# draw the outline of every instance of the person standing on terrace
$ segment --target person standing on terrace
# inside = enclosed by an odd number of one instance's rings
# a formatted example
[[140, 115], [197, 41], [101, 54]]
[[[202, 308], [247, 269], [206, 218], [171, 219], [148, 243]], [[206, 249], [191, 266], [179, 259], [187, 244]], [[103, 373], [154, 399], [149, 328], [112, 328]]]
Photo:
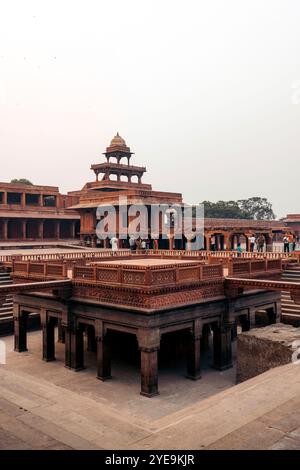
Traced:
[[113, 254], [116, 254], [118, 250], [118, 239], [116, 237], [112, 237], [110, 241], [111, 246]]
[[236, 250], [237, 252], [237, 256], [240, 257], [241, 257], [243, 250], [240, 243], [238, 243], [237, 246]]

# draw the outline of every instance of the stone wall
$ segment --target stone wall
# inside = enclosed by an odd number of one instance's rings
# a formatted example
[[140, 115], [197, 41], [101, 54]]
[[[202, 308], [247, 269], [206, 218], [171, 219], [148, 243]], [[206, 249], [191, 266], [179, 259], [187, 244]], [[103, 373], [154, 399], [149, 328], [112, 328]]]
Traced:
[[[242, 382], [258, 375], [272, 368], [287, 364], [292, 362], [292, 356], [297, 347], [293, 344], [297, 339], [300, 343], [300, 328], [294, 328], [293, 326], [279, 323], [260, 328], [250, 330], [251, 331], [240, 334], [237, 339], [237, 362], [236, 379], [237, 383]], [[300, 364], [296, 366], [294, 367], [300, 367]]]

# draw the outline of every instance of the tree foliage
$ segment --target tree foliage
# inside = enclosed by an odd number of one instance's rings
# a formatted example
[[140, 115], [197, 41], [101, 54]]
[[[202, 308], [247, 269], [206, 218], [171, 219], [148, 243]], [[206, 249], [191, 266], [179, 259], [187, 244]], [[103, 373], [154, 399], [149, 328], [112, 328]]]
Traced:
[[33, 185], [33, 183], [27, 179], [25, 178], [22, 178], [18, 179], [13, 179], [12, 178], [11, 183], [16, 183], [29, 185]]
[[271, 220], [275, 219], [275, 215], [273, 211], [271, 203], [266, 198], [256, 197], [252, 197], [252, 198], [235, 201], [219, 201], [215, 203], [208, 201], [203, 201], [204, 207], [205, 217], [210, 218], [224, 218], [243, 219], [266, 220]]

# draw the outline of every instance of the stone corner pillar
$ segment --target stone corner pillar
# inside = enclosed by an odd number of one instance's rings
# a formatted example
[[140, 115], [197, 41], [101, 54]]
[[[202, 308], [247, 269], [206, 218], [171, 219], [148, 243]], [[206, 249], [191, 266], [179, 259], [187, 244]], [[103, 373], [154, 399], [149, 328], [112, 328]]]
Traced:
[[16, 313], [14, 312], [14, 351], [19, 352], [25, 352], [28, 350], [27, 347], [27, 327], [28, 313], [22, 312], [18, 312]]
[[214, 328], [213, 338], [214, 354], [214, 368], [221, 371], [231, 368], [233, 366], [232, 361], [232, 349], [231, 345], [232, 337], [232, 329], [233, 325], [230, 323], [223, 323]]
[[81, 327], [71, 325], [62, 323], [65, 331], [65, 367], [73, 370], [77, 372], [84, 369], [84, 346], [83, 331]]
[[110, 346], [109, 341], [107, 337], [107, 333], [102, 335], [95, 335], [96, 344], [97, 366], [97, 379], [102, 380], [100, 381], [105, 381], [111, 378], [111, 357]]
[[46, 318], [46, 319], [42, 321], [41, 325], [42, 327], [43, 349], [43, 360], [47, 362], [53, 361], [56, 359], [55, 356], [55, 330], [54, 319], [50, 318]]
[[159, 394], [158, 387], [158, 352], [160, 345], [160, 334], [159, 329], [155, 328], [156, 329], [140, 329], [137, 336], [140, 351], [141, 355], [141, 390], [140, 394], [144, 396], [149, 398]]
[[202, 334], [191, 331], [188, 339], [187, 356], [187, 372], [186, 377], [192, 380], [197, 380], [201, 378], [201, 340]]

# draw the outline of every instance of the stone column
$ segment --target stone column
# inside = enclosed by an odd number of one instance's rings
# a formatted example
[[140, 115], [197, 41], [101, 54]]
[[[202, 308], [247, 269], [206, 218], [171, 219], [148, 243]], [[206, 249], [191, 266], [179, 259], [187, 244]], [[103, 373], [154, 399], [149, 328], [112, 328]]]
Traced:
[[97, 379], [104, 381], [111, 378], [111, 362], [110, 347], [108, 339], [106, 333], [101, 336], [96, 336], [97, 362]]
[[202, 322], [197, 318], [193, 323], [193, 327], [190, 332], [188, 340], [187, 357], [187, 378], [194, 380], [197, 380], [201, 378], [201, 340], [203, 328]]
[[230, 246], [230, 239], [229, 234], [224, 234], [224, 250], [230, 251], [231, 247]]
[[141, 395], [148, 397], [151, 397], [159, 394], [158, 389], [158, 352], [160, 344], [160, 334], [159, 329], [155, 328], [156, 329], [140, 329], [138, 333], [138, 338], [139, 348], [141, 352]]
[[225, 370], [232, 367], [232, 359], [231, 338], [231, 334], [232, 324], [228, 323], [224, 323], [221, 325], [214, 328], [213, 338], [214, 352], [214, 367], [219, 370]]
[[22, 220], [22, 240], [26, 240], [26, 225], [27, 221], [25, 220], [26, 219]]
[[42, 323], [43, 345], [43, 360], [47, 362], [55, 360], [55, 335], [54, 322], [52, 318], [47, 318], [45, 322]]
[[23, 312], [19, 312], [19, 307], [17, 304], [15, 307], [17, 310], [16, 314], [14, 311], [14, 350], [18, 352], [23, 352], [27, 351], [27, 324], [28, 314]]
[[75, 221], [71, 221], [71, 238], [74, 239], [75, 239], [76, 235], [75, 228], [76, 223]]
[[3, 221], [3, 240], [7, 240], [8, 238], [8, 221], [9, 220], [5, 219]]
[[200, 348], [201, 335], [196, 335], [192, 331], [188, 340], [187, 357], [187, 378], [194, 380], [197, 380], [201, 378], [201, 365], [200, 361], [201, 357]]
[[25, 207], [26, 205], [26, 193], [21, 193], [21, 207]]
[[6, 205], [7, 205], [7, 191], [4, 191], [3, 194], [3, 204]]
[[65, 330], [65, 366], [76, 371], [81, 371], [84, 367], [84, 358], [83, 335], [83, 331], [80, 327], [72, 328], [69, 325]]
[[44, 224], [43, 220], [41, 220], [37, 223], [39, 224], [38, 229], [38, 233], [39, 239], [43, 239], [44, 235]]
[[56, 219], [55, 224], [55, 237], [57, 240], [60, 239], [60, 221], [57, 221]]

